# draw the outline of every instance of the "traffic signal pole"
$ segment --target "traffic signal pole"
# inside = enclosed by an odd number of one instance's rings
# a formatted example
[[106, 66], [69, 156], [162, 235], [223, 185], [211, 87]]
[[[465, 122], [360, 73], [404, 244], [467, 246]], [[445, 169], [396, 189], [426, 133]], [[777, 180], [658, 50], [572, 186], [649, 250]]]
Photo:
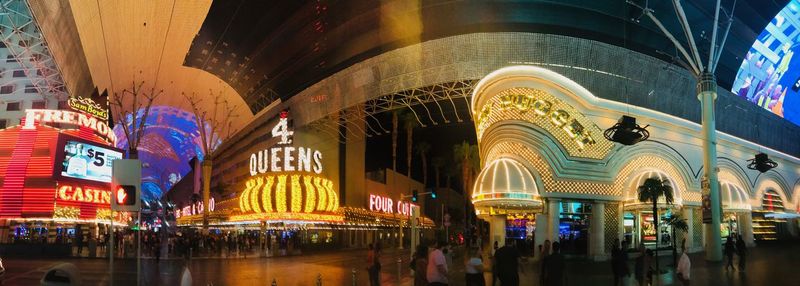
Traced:
[[110, 272], [109, 270], [110, 276], [110, 281], [109, 285], [113, 286], [114, 284], [114, 244], [114, 226], [113, 222], [114, 216], [114, 212], [112, 208], [111, 212], [110, 221], [110, 244], [108, 248], [109, 250], [109, 258]]

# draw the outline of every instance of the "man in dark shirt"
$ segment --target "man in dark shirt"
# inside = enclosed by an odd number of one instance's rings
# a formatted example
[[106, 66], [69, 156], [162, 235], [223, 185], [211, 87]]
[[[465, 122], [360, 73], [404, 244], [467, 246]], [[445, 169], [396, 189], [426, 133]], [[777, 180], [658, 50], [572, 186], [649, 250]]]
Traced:
[[542, 279], [543, 285], [550, 286], [559, 286], [564, 285], [564, 276], [565, 264], [563, 256], [560, 253], [560, 246], [558, 242], [554, 242], [552, 245], [552, 252], [549, 256], [545, 257], [542, 263]]
[[519, 261], [520, 255], [519, 250], [515, 247], [513, 239], [511, 242], [498, 249], [495, 254], [496, 266], [497, 275], [502, 285], [519, 286], [519, 275], [518, 271], [519, 267]]

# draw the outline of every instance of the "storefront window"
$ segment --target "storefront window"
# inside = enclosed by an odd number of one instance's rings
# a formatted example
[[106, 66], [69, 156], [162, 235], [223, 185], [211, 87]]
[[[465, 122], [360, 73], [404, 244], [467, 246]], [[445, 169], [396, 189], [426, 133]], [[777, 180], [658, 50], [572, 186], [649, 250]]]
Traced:
[[563, 252], [570, 254], [586, 254], [588, 249], [588, 243], [589, 225], [591, 214], [591, 203], [574, 202], [562, 202], [560, 205], [559, 238], [563, 246]]

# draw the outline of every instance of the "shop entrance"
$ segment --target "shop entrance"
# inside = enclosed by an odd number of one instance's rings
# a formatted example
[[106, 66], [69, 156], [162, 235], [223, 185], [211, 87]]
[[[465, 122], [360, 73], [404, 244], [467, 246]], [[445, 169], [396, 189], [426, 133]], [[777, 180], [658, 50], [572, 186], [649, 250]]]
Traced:
[[562, 246], [562, 253], [576, 255], [586, 255], [588, 252], [589, 229], [592, 209], [591, 203], [576, 201], [562, 201], [560, 204], [559, 227], [559, 240]]
[[624, 240], [629, 242], [629, 248], [633, 249], [638, 248], [639, 244], [644, 244], [648, 248], [656, 248], [671, 247], [673, 242], [672, 237], [674, 235], [670, 226], [665, 222], [673, 215], [672, 210], [668, 209], [659, 211], [659, 226], [654, 225], [653, 211], [626, 211], [623, 216], [623, 220]]
[[507, 216], [506, 225], [506, 243], [511, 240], [515, 241], [517, 247], [522, 255], [529, 256], [533, 253], [535, 245], [535, 233], [536, 223], [534, 214], [511, 214]]

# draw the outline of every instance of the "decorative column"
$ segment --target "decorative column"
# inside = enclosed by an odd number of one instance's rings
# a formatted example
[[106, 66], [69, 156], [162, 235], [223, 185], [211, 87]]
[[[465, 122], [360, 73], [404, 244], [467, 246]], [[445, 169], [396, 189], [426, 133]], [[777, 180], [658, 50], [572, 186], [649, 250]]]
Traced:
[[490, 234], [489, 232], [490, 242], [490, 247], [493, 247], [495, 241], [498, 243], [498, 247], [502, 247], [505, 243], [506, 235], [506, 215], [491, 215], [487, 216], [487, 220], [490, 226], [489, 225]]
[[202, 163], [203, 187], [202, 191], [203, 199], [203, 229], [204, 233], [208, 233], [208, 218], [210, 211], [208, 207], [210, 204], [210, 180], [211, 178], [212, 162], [208, 155]]
[[605, 208], [605, 203], [601, 201], [595, 201], [592, 205], [591, 222], [589, 232], [589, 255], [597, 261], [601, 259], [605, 256], [605, 222], [604, 218]]
[[551, 243], [558, 241], [559, 229], [560, 201], [562, 200], [555, 198], [548, 198], [547, 221], [547, 239], [550, 239]]
[[720, 226], [721, 220], [720, 194], [718, 176], [716, 144], [717, 144], [715, 122], [715, 101], [717, 97], [715, 75], [705, 70], [700, 76], [697, 86], [698, 98], [701, 102], [702, 106], [703, 159], [705, 176], [708, 181], [708, 187], [711, 210], [711, 224], [706, 224], [706, 261], [722, 261], [721, 234]]
[[535, 215], [536, 224], [534, 240], [535, 246], [534, 251], [536, 251], [535, 256], [536, 260], [542, 259], [538, 252], [538, 245], [544, 245], [545, 238], [547, 240], [548, 228], [548, 217], [544, 214], [539, 213]]
[[752, 213], [748, 211], [742, 213], [740, 213], [738, 219], [739, 223], [739, 227], [742, 237], [744, 240], [746, 245], [750, 247], [755, 246], [753, 229], [752, 218]]
[[[681, 211], [682, 213], [682, 217], [685, 219], [688, 226], [686, 234], [684, 237], [686, 241], [687, 249], [691, 249], [694, 244], [693, 237], [694, 239], [694, 232], [699, 230], [695, 230], [693, 221], [694, 219], [694, 213], [692, 208], [687, 207], [683, 207]], [[679, 250], [681, 246], [681, 241], [677, 241], [678, 245], [677, 246]]]

